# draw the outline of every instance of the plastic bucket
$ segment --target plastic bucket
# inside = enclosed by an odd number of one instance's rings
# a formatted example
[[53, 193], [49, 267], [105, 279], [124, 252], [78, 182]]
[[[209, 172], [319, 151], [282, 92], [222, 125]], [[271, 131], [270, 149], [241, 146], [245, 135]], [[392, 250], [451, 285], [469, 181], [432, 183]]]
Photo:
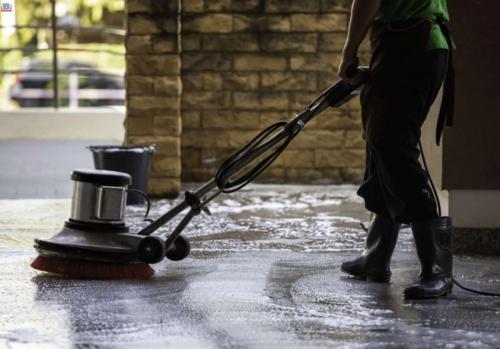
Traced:
[[[139, 190], [146, 193], [152, 159], [155, 149], [154, 145], [146, 146], [123, 146], [103, 145], [89, 146], [89, 148], [93, 155], [94, 163], [96, 169], [110, 170], [128, 173], [132, 178], [132, 183], [128, 188]], [[129, 192], [127, 198], [127, 205], [137, 205], [142, 204], [146, 201], [141, 195], [134, 192]]]

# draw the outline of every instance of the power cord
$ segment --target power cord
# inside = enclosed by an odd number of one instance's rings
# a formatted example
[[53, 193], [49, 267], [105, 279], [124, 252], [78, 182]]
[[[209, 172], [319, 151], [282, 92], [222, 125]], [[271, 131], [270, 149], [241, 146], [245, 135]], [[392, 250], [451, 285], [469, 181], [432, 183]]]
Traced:
[[[280, 121], [272, 124], [262, 131], [246, 145], [234, 153], [220, 165], [216, 173], [215, 180], [220, 191], [224, 193], [232, 193], [241, 189], [250, 183], [261, 173], [272, 164], [277, 157], [279, 157], [303, 126], [293, 122], [288, 123], [284, 121]], [[274, 147], [277, 147], [270, 154], [266, 156], [255, 165], [245, 172], [242, 170], [247, 166]], [[236, 178], [231, 178], [235, 176], [239, 174]], [[243, 174], [238, 173], [243, 172]]]
[[[431, 176], [421, 142], [419, 139], [418, 145], [421, 153], [422, 162], [424, 166], [425, 172], [431, 187], [434, 198], [438, 212], [439, 216], [443, 215], [442, 214], [441, 202], [440, 202], [437, 191]], [[486, 296], [500, 297], [500, 293], [488, 292], [477, 290], [464, 286], [457, 281], [454, 276], [452, 277], [454, 284], [460, 288], [464, 290], [472, 293], [481, 295]]]
[[152, 220], [148, 218], [151, 206], [151, 201], [148, 195], [142, 191], [140, 190], [129, 188], [128, 187], [127, 192], [135, 193], [143, 197], [146, 201], [146, 211], [143, 220], [151, 222]]
[[246, 145], [234, 153], [221, 164], [216, 173], [215, 180], [220, 193], [231, 193], [241, 189], [251, 182], [277, 159], [308, 122], [328, 108], [333, 107], [339, 107], [359, 94], [362, 86], [368, 77], [368, 67], [356, 67], [347, 72], [354, 77], [358, 75], [357, 81], [353, 83], [348, 83], [342, 80], [332, 85], [325, 90], [299, 114], [289, 122], [281, 121], [272, 124], [262, 131]]

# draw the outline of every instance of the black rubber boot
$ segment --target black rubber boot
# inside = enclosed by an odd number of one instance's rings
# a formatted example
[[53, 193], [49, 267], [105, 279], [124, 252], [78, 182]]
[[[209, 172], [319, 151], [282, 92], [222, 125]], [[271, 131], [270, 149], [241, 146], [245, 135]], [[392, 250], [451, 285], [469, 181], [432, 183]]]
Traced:
[[399, 230], [401, 225], [391, 218], [379, 215], [376, 215], [372, 221], [369, 228], [364, 252], [361, 257], [351, 261], [344, 262], [341, 266], [341, 270], [348, 274], [364, 280], [378, 282], [388, 282], [391, 276], [390, 265], [390, 261], [397, 242]]
[[416, 245], [417, 252], [421, 265], [421, 272], [418, 278], [415, 282], [405, 289], [404, 294], [406, 299], [420, 299], [435, 298], [447, 295], [451, 292], [453, 287], [452, 268], [453, 253], [452, 252], [452, 222], [450, 217], [441, 217], [427, 221], [413, 222], [411, 225]]

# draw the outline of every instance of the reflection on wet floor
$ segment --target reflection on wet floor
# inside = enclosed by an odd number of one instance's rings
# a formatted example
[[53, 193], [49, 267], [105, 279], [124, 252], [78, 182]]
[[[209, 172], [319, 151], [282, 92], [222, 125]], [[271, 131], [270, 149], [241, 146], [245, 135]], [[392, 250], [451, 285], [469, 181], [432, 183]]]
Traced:
[[[255, 186], [250, 190], [219, 198], [211, 206], [212, 216], [203, 215], [196, 218], [186, 231], [193, 247], [191, 257], [181, 262], [163, 262], [155, 266], [158, 275], [147, 281], [120, 281], [74, 280], [39, 274], [28, 267], [35, 254], [31, 247], [33, 236], [48, 237], [60, 228], [69, 211], [69, 200], [0, 201], [0, 300], [0, 348], [89, 348], [150, 348], [165, 347], [188, 348], [295, 348], [336, 347], [425, 348], [500, 347], [498, 328], [500, 316], [500, 301], [455, 290], [453, 296], [442, 300], [405, 302], [401, 296], [403, 288], [419, 273], [409, 231], [403, 230], [394, 259], [392, 284], [372, 284], [348, 278], [338, 271], [341, 261], [358, 253], [363, 246], [364, 233], [359, 224], [369, 219], [352, 186], [299, 187], [286, 186]], [[472, 286], [491, 290], [500, 289], [500, 259], [461, 257], [455, 260], [456, 277]], [[131, 225], [138, 230], [142, 223], [142, 207], [128, 208]], [[160, 215], [173, 204], [169, 201], [157, 201], [151, 215]]]

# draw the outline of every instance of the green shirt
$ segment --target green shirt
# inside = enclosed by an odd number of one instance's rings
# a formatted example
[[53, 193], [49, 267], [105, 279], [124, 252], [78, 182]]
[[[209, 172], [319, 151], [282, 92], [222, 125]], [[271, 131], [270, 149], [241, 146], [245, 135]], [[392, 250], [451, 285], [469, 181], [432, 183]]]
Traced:
[[[384, 23], [399, 22], [411, 19], [435, 19], [440, 17], [446, 21], [449, 21], [449, 15], [446, 0], [382, 0], [380, 9], [375, 18], [375, 23]], [[430, 33], [427, 45], [427, 50], [438, 49], [449, 49], [446, 39], [438, 24], [433, 24]]]

